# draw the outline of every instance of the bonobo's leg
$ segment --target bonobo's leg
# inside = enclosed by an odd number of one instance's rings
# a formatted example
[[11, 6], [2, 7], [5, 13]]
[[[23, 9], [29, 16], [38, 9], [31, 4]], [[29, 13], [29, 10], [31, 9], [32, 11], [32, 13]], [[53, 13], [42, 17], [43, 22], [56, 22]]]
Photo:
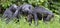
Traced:
[[35, 22], [35, 25], [38, 25], [38, 18], [36, 13], [33, 13], [34, 18]]

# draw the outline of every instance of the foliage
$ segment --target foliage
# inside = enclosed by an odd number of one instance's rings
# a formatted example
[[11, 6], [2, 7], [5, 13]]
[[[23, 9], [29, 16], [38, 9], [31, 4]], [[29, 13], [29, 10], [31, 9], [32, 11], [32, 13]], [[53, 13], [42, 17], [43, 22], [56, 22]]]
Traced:
[[9, 4], [13, 4], [9, 1], [5, 0], [1, 0], [0, 3], [1, 6], [2, 4], [2, 7], [7, 8], [9, 6], [11, 5]]
[[53, 12], [60, 15], [59, 11], [60, 13], [60, 4], [59, 0], [57, 1], [53, 0], [49, 1], [52, 3], [50, 3], [51, 5], [50, 6], [52, 7], [50, 7]]
[[47, 24], [46, 24], [41, 20], [39, 21], [39, 25], [37, 26], [34, 25], [34, 20], [31, 26], [29, 26], [28, 22], [25, 21], [24, 17], [21, 18], [23, 19], [20, 19], [20, 22], [16, 23], [13, 21], [9, 22], [9, 24], [6, 24], [5, 21], [1, 21], [1, 19], [2, 19], [4, 18], [0, 18], [0, 24], [0, 28], [60, 28], [60, 24], [59, 17], [58, 15], [55, 15], [55, 19]]

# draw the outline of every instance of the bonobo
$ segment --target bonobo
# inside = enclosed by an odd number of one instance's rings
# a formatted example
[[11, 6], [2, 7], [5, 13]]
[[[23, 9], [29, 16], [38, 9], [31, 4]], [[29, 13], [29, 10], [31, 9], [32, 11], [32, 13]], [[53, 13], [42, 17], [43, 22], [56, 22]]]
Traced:
[[[29, 15], [28, 13], [28, 20], [30, 25], [32, 22], [32, 17], [34, 19], [36, 26], [38, 23], [38, 19], [41, 20], [42, 20], [42, 17], [44, 22], [46, 21], [50, 21], [53, 16], [54, 18], [54, 14], [51, 12], [42, 7], [37, 6], [33, 9], [35, 10], [30, 10], [28, 11]], [[26, 11], [25, 9], [24, 11]]]
[[36, 11], [37, 16], [42, 15], [43, 19], [43, 21], [50, 21], [53, 16], [54, 18], [54, 14], [51, 12], [42, 7], [38, 7], [38, 6], [34, 8], [35, 13]]
[[32, 12], [33, 6], [29, 4], [24, 4], [19, 7], [18, 8], [14, 14], [14, 16], [22, 14], [22, 15], [26, 15], [27, 16], [31, 14]]
[[12, 17], [13, 19], [13, 15], [17, 9], [18, 6], [14, 4], [12, 5], [7, 9], [5, 11], [2, 17], [8, 18], [6, 20], [7, 24], [11, 19]]

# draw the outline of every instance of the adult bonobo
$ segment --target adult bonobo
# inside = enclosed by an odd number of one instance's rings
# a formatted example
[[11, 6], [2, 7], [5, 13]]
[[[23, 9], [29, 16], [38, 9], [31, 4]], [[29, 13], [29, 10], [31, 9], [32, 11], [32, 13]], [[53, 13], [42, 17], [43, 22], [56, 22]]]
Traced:
[[32, 13], [33, 6], [29, 4], [25, 4], [21, 5], [20, 8], [19, 6], [17, 11], [16, 9], [16, 13], [15, 11], [14, 16], [20, 15], [20, 14], [28, 16], [29, 15]]
[[36, 6], [32, 12], [32, 14], [28, 16], [29, 21], [28, 19], [28, 21], [32, 22], [32, 21], [31, 17], [32, 19], [32, 15], [35, 21], [36, 25], [38, 24], [38, 19], [42, 20], [42, 17], [44, 22], [49, 21], [50, 21], [53, 16], [54, 18], [54, 14], [51, 12], [47, 10], [43, 7]]
[[13, 15], [17, 9], [18, 6], [14, 4], [12, 5], [7, 9], [5, 11], [2, 17], [8, 18], [6, 19], [6, 23], [8, 23], [11, 19], [12, 17], [13, 19]]

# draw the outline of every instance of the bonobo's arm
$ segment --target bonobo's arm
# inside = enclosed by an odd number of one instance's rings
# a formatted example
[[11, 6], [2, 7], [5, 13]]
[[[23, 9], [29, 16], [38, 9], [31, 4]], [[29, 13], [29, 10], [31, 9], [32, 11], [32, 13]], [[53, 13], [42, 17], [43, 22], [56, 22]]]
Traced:
[[16, 10], [16, 12], [12, 15], [16, 17], [18, 14], [18, 10]]
[[13, 17], [16, 17], [17, 16], [18, 18], [21, 13], [21, 11], [20, 11], [22, 6], [18, 7], [17, 9], [13, 15]]

